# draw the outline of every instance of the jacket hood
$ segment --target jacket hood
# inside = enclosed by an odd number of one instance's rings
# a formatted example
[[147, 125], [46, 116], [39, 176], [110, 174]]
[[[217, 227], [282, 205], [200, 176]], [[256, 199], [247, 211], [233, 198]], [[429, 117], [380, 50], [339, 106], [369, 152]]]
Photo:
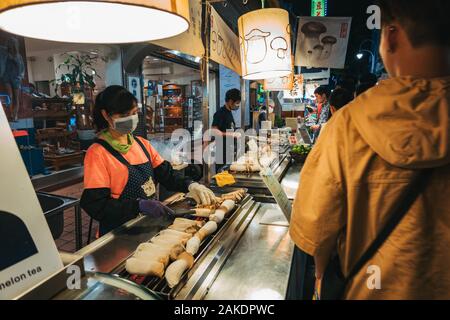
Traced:
[[348, 106], [352, 121], [363, 138], [378, 155], [389, 163], [395, 166], [410, 169], [419, 169], [443, 166], [450, 163], [450, 133], [449, 129], [450, 97], [450, 77], [432, 79], [428, 80], [405, 77], [403, 78], [395, 78], [383, 81], [377, 86], [357, 98]]

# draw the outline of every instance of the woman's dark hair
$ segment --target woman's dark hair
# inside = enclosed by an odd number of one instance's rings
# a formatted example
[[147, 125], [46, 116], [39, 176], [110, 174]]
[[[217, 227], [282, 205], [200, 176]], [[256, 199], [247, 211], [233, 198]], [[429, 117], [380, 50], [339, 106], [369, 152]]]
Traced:
[[377, 0], [381, 10], [381, 15], [383, 26], [393, 22], [397, 22], [404, 28], [411, 43], [415, 47], [419, 47], [428, 44], [438, 46], [450, 46], [450, 38], [448, 34], [450, 29], [450, 20], [448, 16], [450, 9], [450, 0], [444, 0]]
[[329, 88], [325, 86], [321, 86], [319, 87], [315, 90], [314, 94], [317, 94], [323, 96], [321, 95], [326, 95], [327, 99], [330, 97], [331, 92]]
[[335, 89], [331, 94], [329, 104], [330, 102], [330, 106], [332, 106], [337, 110], [341, 109], [343, 107], [349, 103], [353, 100], [353, 96], [351, 92], [343, 88], [338, 88], [340, 89]]
[[136, 98], [124, 87], [114, 85], [116, 86], [109, 86], [103, 91], [98, 94], [96, 98], [93, 114], [93, 118], [97, 131], [101, 131], [108, 128], [109, 124], [103, 116], [101, 111], [105, 110], [108, 115], [121, 114], [126, 114], [134, 108], [138, 102]]

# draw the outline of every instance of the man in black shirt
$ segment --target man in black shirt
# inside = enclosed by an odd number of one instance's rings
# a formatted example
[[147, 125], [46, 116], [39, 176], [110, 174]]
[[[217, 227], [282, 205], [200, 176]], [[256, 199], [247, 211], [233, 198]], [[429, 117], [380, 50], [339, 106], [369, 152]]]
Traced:
[[[225, 105], [216, 112], [213, 119], [212, 129], [218, 130], [222, 139], [216, 142], [216, 168], [218, 172], [223, 166], [232, 162], [234, 153], [234, 139], [238, 139], [241, 135], [235, 132], [236, 126], [233, 116], [232, 111], [238, 110], [240, 108], [241, 98], [241, 92], [237, 89], [231, 89], [226, 94]], [[226, 143], [228, 137], [233, 139], [228, 139], [228, 141], [232, 141], [232, 144]], [[222, 154], [220, 154], [220, 150], [222, 150]]]

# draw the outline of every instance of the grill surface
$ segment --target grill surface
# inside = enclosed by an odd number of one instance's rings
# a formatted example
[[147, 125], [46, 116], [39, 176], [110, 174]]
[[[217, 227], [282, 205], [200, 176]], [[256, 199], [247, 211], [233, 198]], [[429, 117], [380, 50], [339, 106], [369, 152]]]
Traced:
[[[157, 277], [147, 277], [132, 275], [127, 272], [125, 268], [125, 261], [112, 272], [123, 278], [127, 279], [145, 287], [166, 299], [173, 299], [181, 288], [188, 277], [190, 270], [187, 270], [181, 279], [179, 285], [174, 288], [169, 287], [165, 278], [161, 279]], [[194, 267], [198, 261], [208, 250], [215, 239], [228, 224], [229, 222], [233, 220], [236, 213], [251, 197], [247, 195], [247, 196], [219, 226], [218, 230], [212, 235], [206, 238], [202, 243], [200, 247], [199, 252], [195, 257]], [[182, 208], [185, 209], [190, 205], [186, 202], [176, 204], [176, 209]]]

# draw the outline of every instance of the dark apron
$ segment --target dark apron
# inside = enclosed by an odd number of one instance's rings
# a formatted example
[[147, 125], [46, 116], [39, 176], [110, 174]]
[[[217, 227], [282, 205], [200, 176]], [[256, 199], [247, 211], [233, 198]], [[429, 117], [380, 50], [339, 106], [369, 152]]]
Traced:
[[301, 250], [296, 246], [295, 246], [294, 250], [286, 295], [286, 300], [312, 300], [314, 295], [315, 285], [315, 271], [314, 258], [308, 255]]
[[[128, 181], [119, 199], [119, 200], [134, 200], [141, 199], [148, 200], [154, 198], [155, 194], [153, 196], [149, 197], [144, 190], [143, 187], [151, 178], [154, 183], [154, 172], [151, 160], [151, 157], [144, 145], [137, 137], [135, 140], [142, 149], [147, 157], [149, 161], [143, 164], [137, 165], [131, 165], [124, 157], [121, 153], [116, 150], [106, 141], [99, 139], [95, 142], [103, 147], [110, 153], [120, 162], [127, 167], [129, 175], [128, 176]], [[105, 225], [100, 223], [99, 231], [101, 236], [120, 226]]]

